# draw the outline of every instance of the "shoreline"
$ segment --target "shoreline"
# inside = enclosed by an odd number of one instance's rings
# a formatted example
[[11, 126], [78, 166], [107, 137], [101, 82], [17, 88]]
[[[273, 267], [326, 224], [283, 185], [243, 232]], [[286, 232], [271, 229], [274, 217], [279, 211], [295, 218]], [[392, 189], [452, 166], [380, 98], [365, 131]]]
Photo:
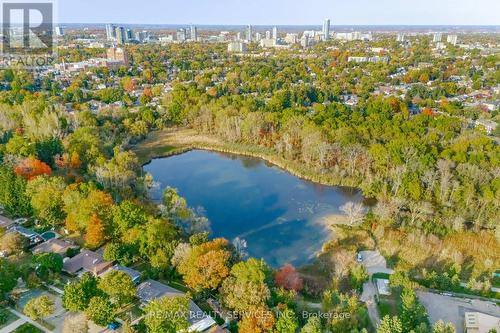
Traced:
[[[343, 187], [356, 189], [363, 194], [363, 190], [359, 186], [359, 181], [319, 172], [303, 165], [296, 161], [291, 161], [273, 154], [269, 148], [253, 145], [234, 143], [225, 143], [216, 137], [199, 134], [194, 130], [188, 129], [173, 129], [175, 130], [158, 131], [139, 144], [129, 148], [138, 155], [142, 167], [150, 163], [156, 159], [165, 158], [185, 153], [196, 149], [216, 152], [258, 158], [283, 170], [301, 179], [322, 185]], [[148, 140], [155, 139], [156, 135], [166, 136], [166, 139], [158, 145], [155, 142], [152, 148], [142, 147]], [[374, 199], [366, 197], [365, 200], [369, 200]], [[181, 140], [187, 140], [186, 144]], [[146, 155], [140, 151], [146, 151]]]

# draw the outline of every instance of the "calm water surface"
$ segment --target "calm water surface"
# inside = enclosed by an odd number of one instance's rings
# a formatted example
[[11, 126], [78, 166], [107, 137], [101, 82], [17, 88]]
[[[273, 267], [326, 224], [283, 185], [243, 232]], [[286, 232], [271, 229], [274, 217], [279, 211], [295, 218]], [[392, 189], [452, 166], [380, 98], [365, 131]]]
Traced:
[[333, 216], [340, 214], [339, 207], [348, 201], [361, 202], [363, 198], [359, 191], [350, 188], [326, 186], [320, 185], [300, 179], [260, 159], [198, 150], [194, 150], [180, 155], [155, 160], [143, 167], [145, 171], [152, 174], [161, 185], [159, 190], [153, 193], [153, 199], [159, 203], [164, 189], [168, 186], [178, 189], [179, 194], [185, 198], [190, 206], [204, 212], [210, 223], [211, 232], [213, 237], [224, 237], [232, 241], [237, 237], [245, 239], [248, 245], [247, 252], [253, 257], [265, 259], [267, 263], [275, 267], [288, 263], [300, 266], [311, 260], [330, 236], [326, 226]]

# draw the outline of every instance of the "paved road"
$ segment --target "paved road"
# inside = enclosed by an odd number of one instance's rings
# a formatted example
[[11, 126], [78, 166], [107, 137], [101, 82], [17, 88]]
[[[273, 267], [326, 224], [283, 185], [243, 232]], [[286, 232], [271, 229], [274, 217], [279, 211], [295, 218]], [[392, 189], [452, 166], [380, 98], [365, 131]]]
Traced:
[[18, 319], [7, 326], [1, 329], [0, 328], [0, 333], [9, 333], [13, 331], [18, 327], [25, 323], [25, 320], [20, 318], [21, 319]]
[[360, 299], [361, 301], [365, 302], [368, 312], [370, 319], [375, 328], [379, 326], [381, 321], [377, 306], [375, 299], [375, 295], [377, 294], [377, 290], [374, 284], [371, 279], [372, 275], [376, 273], [383, 273], [392, 274], [393, 270], [388, 268], [385, 258], [377, 251], [362, 251], [359, 253], [361, 256], [361, 263], [366, 269], [370, 277], [368, 282], [363, 285], [363, 292]]
[[376, 288], [374, 284], [370, 281], [363, 284], [363, 292], [361, 296], [360, 300], [366, 304], [369, 316], [371, 321], [375, 328], [379, 326], [381, 321], [376, 302], [375, 303]]
[[496, 306], [493, 302], [470, 299], [445, 296], [439, 294], [418, 290], [416, 292], [419, 299], [428, 312], [431, 323], [435, 323], [439, 320], [443, 320], [445, 322], [451, 322], [456, 328], [457, 333], [463, 333], [464, 312], [479, 312], [495, 316], [500, 318], [500, 307]]

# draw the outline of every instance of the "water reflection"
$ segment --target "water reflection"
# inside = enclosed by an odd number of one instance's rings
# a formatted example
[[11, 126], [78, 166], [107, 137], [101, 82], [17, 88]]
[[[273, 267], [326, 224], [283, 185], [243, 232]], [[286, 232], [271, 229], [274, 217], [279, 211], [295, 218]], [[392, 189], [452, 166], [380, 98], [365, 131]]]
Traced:
[[200, 207], [206, 212], [214, 237], [224, 237], [232, 241], [237, 238], [247, 241], [247, 251], [250, 256], [265, 259], [272, 267], [288, 263], [299, 265], [305, 264], [320, 250], [322, 245], [329, 237], [328, 225], [340, 215], [339, 207], [348, 201], [360, 202], [364, 199], [357, 190], [350, 188], [325, 186], [302, 180], [257, 158], [195, 150], [184, 154], [155, 160], [143, 168], [161, 184], [153, 199], [159, 201], [164, 188], [168, 186], [175, 187], [192, 207]]

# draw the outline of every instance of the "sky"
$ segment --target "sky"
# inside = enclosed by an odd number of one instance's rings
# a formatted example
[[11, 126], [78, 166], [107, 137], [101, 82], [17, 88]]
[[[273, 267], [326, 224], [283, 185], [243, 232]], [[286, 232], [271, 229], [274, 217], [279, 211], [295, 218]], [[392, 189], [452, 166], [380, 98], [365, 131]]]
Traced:
[[59, 23], [91, 23], [156, 24], [242, 25], [246, 24], [261, 25], [320, 25], [325, 18], [330, 18], [333, 25], [500, 25], [500, 0], [57, 0]]

